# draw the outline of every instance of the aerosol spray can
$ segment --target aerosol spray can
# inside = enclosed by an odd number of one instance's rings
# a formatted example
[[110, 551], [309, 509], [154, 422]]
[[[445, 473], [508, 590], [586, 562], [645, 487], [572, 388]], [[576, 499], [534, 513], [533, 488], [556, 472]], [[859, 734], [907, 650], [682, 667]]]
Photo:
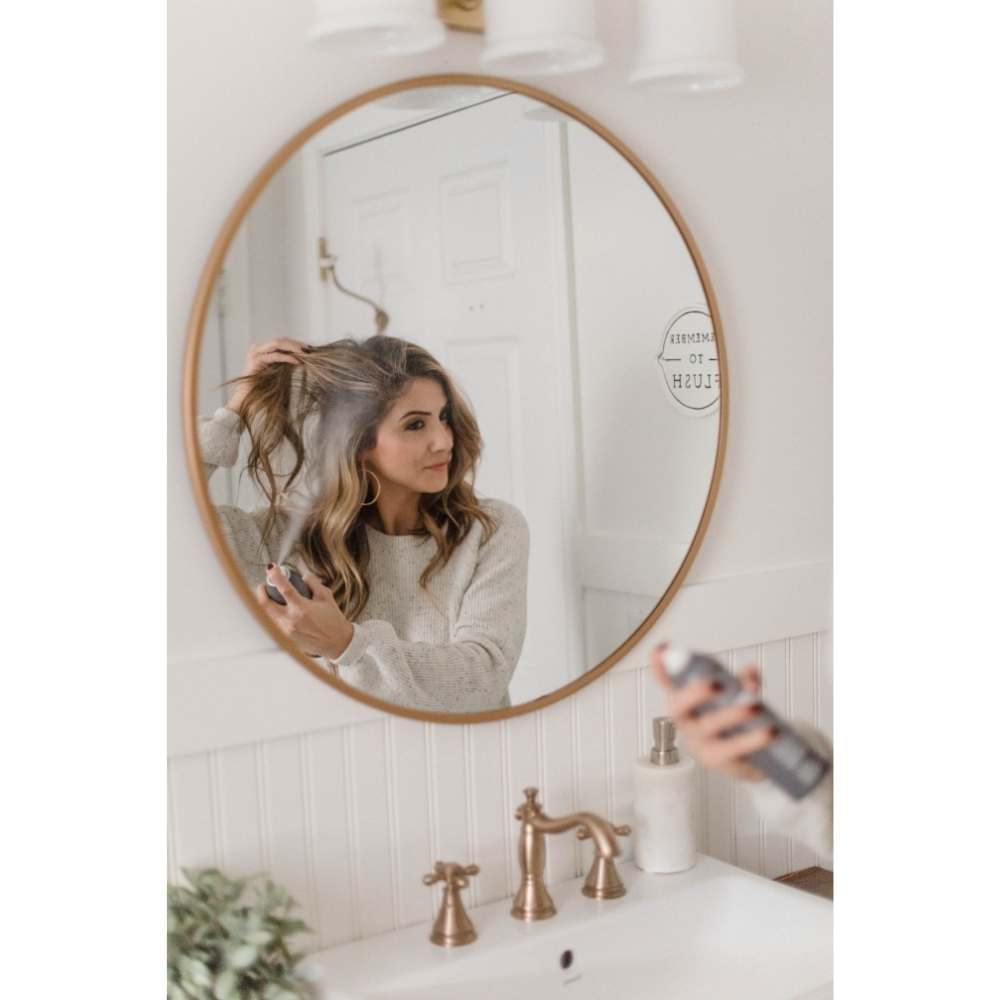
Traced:
[[[297, 592], [303, 597], [309, 599], [313, 597], [312, 591], [299, 573], [291, 564], [284, 563], [275, 568], [284, 574]], [[286, 601], [278, 589], [268, 582], [265, 586], [265, 592], [271, 600], [280, 605], [287, 605]]]
[[[794, 799], [801, 799], [821, 781], [829, 769], [829, 762], [804, 741], [790, 725], [765, 705], [761, 712], [749, 720], [727, 731], [726, 735], [738, 734], [760, 726], [776, 729], [776, 737], [769, 745], [747, 756], [746, 760], [773, 781]], [[732, 676], [715, 658], [669, 646], [664, 657], [666, 669], [674, 685], [680, 689], [692, 680], [705, 679], [722, 685], [719, 694], [695, 713], [700, 714], [729, 705], [746, 695], [738, 679]]]

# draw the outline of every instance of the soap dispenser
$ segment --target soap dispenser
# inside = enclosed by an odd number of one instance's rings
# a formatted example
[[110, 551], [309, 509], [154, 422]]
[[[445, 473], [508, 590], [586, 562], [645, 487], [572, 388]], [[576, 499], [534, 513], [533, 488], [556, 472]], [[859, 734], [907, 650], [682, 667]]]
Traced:
[[675, 745], [676, 732], [672, 720], [666, 717], [653, 718], [653, 746], [648, 757], [639, 758], [634, 765], [635, 805], [635, 863], [641, 870], [653, 873], [668, 873], [684, 871], [694, 865], [696, 849], [694, 828], [695, 766], [691, 759], [681, 757]]

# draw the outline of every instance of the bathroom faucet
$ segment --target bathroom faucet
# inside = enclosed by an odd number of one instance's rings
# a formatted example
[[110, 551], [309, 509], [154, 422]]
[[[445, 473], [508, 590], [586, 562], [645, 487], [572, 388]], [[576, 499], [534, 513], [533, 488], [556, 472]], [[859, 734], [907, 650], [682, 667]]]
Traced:
[[620, 854], [613, 826], [597, 815], [587, 812], [580, 812], [557, 818], [546, 817], [537, 798], [537, 788], [524, 788], [525, 800], [516, 810], [515, 817], [522, 823], [518, 853], [522, 874], [522, 881], [511, 911], [513, 917], [527, 921], [537, 921], [553, 916], [557, 911], [543, 880], [546, 852], [544, 834], [562, 832], [575, 828], [584, 828], [593, 840], [598, 857], [610, 859]]

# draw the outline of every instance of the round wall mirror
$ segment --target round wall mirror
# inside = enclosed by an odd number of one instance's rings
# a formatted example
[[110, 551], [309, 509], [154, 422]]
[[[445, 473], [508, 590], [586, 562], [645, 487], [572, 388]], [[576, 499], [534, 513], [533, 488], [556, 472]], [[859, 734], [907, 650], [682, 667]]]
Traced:
[[210, 536], [235, 586], [271, 635], [318, 678], [372, 705], [427, 720], [463, 722], [500, 718], [541, 707], [580, 688], [617, 662], [644, 634], [678, 589], [706, 530], [723, 464], [727, 405], [725, 353], [714, 297], [695, 245], [665, 191], [633, 154], [601, 125], [559, 99], [509, 80], [451, 75], [404, 81], [358, 96], [306, 127], [270, 160], [234, 207], [206, 263], [192, 314], [185, 381], [187, 438], [194, 488]]

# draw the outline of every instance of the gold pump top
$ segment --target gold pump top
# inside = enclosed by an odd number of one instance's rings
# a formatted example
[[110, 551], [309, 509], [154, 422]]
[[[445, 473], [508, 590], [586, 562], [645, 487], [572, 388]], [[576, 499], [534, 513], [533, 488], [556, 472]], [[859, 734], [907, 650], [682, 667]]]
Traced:
[[664, 766], [679, 763], [680, 757], [675, 744], [676, 730], [672, 720], [668, 717], [661, 716], [653, 719], [653, 746], [650, 752], [650, 761], [654, 764]]

